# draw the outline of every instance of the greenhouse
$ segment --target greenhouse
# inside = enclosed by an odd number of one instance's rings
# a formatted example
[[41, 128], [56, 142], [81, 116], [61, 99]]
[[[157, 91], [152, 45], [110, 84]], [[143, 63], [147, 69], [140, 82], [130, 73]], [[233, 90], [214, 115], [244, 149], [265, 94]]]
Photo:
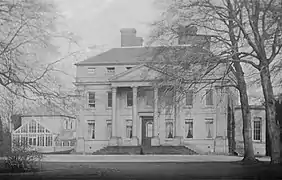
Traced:
[[54, 144], [54, 137], [56, 137], [56, 135], [49, 130], [40, 123], [35, 120], [29, 120], [17, 129], [12, 133], [12, 140], [15, 142], [20, 144], [21, 145], [26, 143], [28, 145], [32, 147], [52, 147]]

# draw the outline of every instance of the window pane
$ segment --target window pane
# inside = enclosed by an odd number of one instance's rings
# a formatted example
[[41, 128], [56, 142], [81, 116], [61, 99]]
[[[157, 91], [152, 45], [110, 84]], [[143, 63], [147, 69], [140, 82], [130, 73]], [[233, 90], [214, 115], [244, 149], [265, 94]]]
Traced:
[[254, 136], [253, 139], [255, 140], [259, 140], [257, 141], [261, 140], [261, 118], [255, 118], [254, 123], [254, 125], [253, 132], [254, 130], [253, 135]]
[[207, 90], [206, 91], [206, 105], [213, 105], [213, 90], [211, 89]]
[[133, 93], [134, 92], [131, 91], [127, 92], [127, 106], [129, 106], [129, 107], [133, 105]]
[[93, 92], [89, 92], [88, 97], [89, 108], [90, 107], [95, 107], [95, 93]]
[[112, 107], [112, 92], [108, 92], [108, 107]]
[[35, 121], [32, 120], [29, 124], [29, 133], [36, 133], [36, 125], [37, 125]]
[[107, 136], [109, 140], [112, 136], [112, 124], [113, 123], [109, 122], [107, 124]]
[[166, 122], [166, 138], [173, 138], [173, 122]]
[[132, 120], [127, 120], [126, 123], [126, 137], [128, 138], [132, 138]]
[[146, 131], [146, 137], [152, 137], [153, 135], [153, 126], [152, 122], [148, 122], [147, 124]]
[[151, 106], [153, 106], [154, 97], [154, 93], [153, 90], [146, 90], [145, 93], [146, 105]]
[[213, 120], [211, 119], [206, 119], [206, 123], [205, 121], [206, 125], [206, 133], [207, 133], [206, 137], [208, 138], [212, 138], [213, 136]]
[[188, 138], [193, 138], [193, 121], [191, 120], [186, 120], [185, 123], [185, 137]]
[[90, 139], [95, 139], [95, 122], [90, 122], [92, 123], [88, 123], [88, 132]]
[[193, 92], [192, 91], [188, 91], [186, 94], [186, 105], [191, 106], [193, 105]]

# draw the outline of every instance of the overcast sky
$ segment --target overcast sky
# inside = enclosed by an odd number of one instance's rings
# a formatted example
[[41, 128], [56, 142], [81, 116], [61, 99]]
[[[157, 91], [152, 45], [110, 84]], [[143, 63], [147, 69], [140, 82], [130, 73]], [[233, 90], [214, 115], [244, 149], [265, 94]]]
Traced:
[[[82, 61], [88, 56], [94, 55], [109, 48], [120, 47], [120, 28], [136, 28], [137, 32], [137, 36], [140, 36], [146, 39], [146, 37], [149, 33], [150, 25], [160, 14], [155, 5], [153, 0], [54, 0], [58, 7], [59, 13], [64, 16], [63, 23], [63, 29], [73, 33], [79, 37], [79, 48], [70, 50], [73, 51], [78, 49], [87, 51], [87, 47], [99, 46], [97, 48], [80, 57], [75, 59], [69, 58], [61, 64], [61, 68], [73, 77], [75, 76], [75, 67], [74, 65], [75, 61]], [[60, 42], [59, 45], [62, 50], [66, 50], [68, 48], [68, 44]]]

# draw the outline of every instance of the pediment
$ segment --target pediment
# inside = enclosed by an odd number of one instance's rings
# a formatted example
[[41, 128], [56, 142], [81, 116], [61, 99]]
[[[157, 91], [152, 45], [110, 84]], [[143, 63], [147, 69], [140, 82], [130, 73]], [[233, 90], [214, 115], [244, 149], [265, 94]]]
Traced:
[[151, 68], [146, 65], [140, 65], [128, 70], [113, 77], [108, 81], [113, 82], [130, 81], [153, 81], [159, 79], [159, 77], [163, 74]]

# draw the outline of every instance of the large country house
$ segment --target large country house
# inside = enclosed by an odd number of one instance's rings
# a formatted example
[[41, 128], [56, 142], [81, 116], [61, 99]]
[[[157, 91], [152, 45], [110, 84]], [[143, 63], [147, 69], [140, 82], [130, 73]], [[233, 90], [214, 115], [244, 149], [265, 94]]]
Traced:
[[[178, 102], [172, 103], [175, 108], [168, 112], [163, 104], [170, 102], [165, 101], [163, 89], [152, 85], [153, 81], [163, 75], [159, 72], [154, 70], [144, 62], [148, 55], [148, 51], [154, 51], [154, 47], [147, 48], [143, 46], [143, 42], [142, 38], [136, 36], [136, 29], [127, 28], [121, 30], [121, 47], [112, 49], [93, 57], [87, 59], [76, 64], [77, 68], [75, 85], [80, 97], [79, 101], [81, 105], [78, 112], [77, 146], [75, 151], [92, 153], [107, 146], [185, 146], [199, 152], [209, 152], [228, 153], [227, 127], [228, 111], [228, 102], [233, 102], [235, 106], [238, 101], [238, 95], [234, 90], [227, 88], [223, 90], [215, 84], [211, 87], [201, 89], [201, 91], [196, 93], [189, 91], [183, 99], [183, 103]], [[194, 43], [198, 40], [202, 40], [203, 36], [195, 34], [194, 37], [182, 37], [179, 41], [179, 46], [183, 45], [189, 47], [189, 44]]]

